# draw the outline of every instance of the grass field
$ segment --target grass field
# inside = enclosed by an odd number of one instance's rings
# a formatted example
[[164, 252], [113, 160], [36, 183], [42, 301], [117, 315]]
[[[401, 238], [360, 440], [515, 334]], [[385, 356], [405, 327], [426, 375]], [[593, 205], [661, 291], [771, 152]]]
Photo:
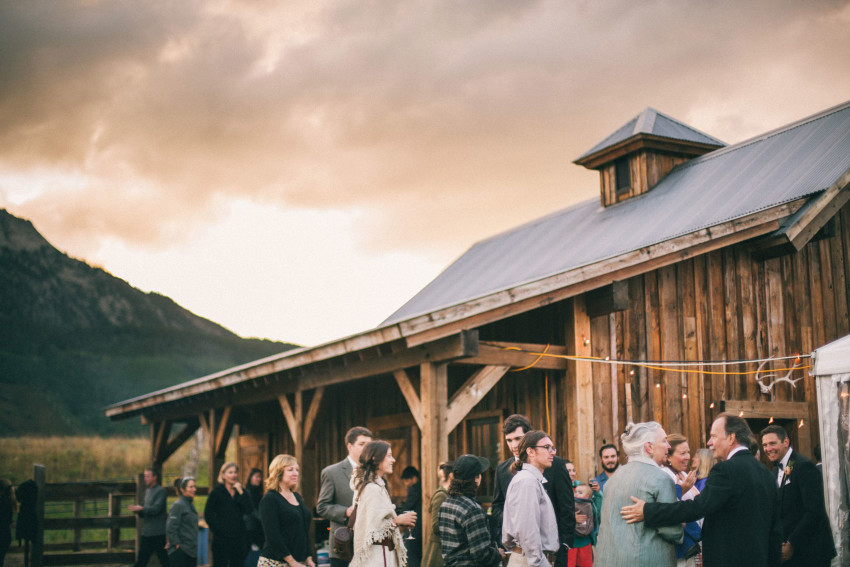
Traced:
[[[134, 481], [150, 463], [150, 440], [145, 438], [62, 437], [32, 437], [0, 438], [0, 478], [7, 478], [15, 485], [33, 477], [33, 464], [45, 465], [47, 483], [98, 481]], [[187, 442], [165, 463], [162, 473], [164, 486], [183, 475], [184, 467], [190, 466], [192, 460], [190, 452], [199, 446], [194, 438]], [[74, 502], [46, 502], [44, 515], [49, 518], [73, 517]], [[208, 446], [201, 441], [197, 458], [198, 468], [196, 476], [199, 486], [208, 486]], [[81, 503], [81, 517], [105, 516], [107, 512], [107, 500], [87, 500]], [[74, 540], [73, 530], [51, 530], [45, 532], [45, 543], [66, 543]], [[82, 541], [106, 541], [107, 529], [86, 529], [81, 532]], [[135, 540], [135, 529], [121, 529], [121, 540]], [[194, 502], [201, 514], [207, 497], [199, 495]], [[234, 460], [235, 448], [232, 443], [227, 452], [227, 460]], [[125, 507], [132, 502], [122, 503], [122, 515], [132, 515]], [[169, 508], [175, 498], [169, 498]]]
[[[132, 480], [150, 464], [150, 440], [146, 438], [62, 437], [24, 437], [0, 438], [0, 478], [6, 478], [16, 485], [32, 477], [33, 464], [41, 464], [46, 466], [47, 483], [70, 482]], [[183, 474], [183, 469], [189, 460], [194, 443], [190, 440], [168, 459], [163, 468], [163, 485]], [[201, 486], [206, 486], [208, 475], [208, 446], [202, 442], [198, 459], [199, 469], [196, 476]]]

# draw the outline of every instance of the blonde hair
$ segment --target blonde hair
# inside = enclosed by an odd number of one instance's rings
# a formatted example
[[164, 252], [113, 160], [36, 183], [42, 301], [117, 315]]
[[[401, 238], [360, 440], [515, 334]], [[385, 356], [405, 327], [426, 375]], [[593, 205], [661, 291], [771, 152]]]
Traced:
[[295, 457], [287, 454], [280, 454], [273, 459], [269, 466], [269, 474], [264, 483], [265, 489], [269, 491], [277, 491], [280, 489], [280, 485], [285, 469], [293, 465], [298, 466], [298, 462]]
[[696, 456], [699, 460], [699, 465], [697, 469], [697, 478], [699, 479], [706, 478], [715, 463], [713, 452], [707, 448], [701, 448], [696, 451]]
[[[592, 490], [589, 485], [581, 484], [575, 487], [575, 495], [581, 498], [592, 499]], [[580, 496], [579, 492], [583, 493], [587, 493], [587, 496]]]
[[219, 471], [217, 480], [219, 484], [224, 484], [224, 480], [223, 476], [225, 471], [230, 468], [234, 467], [238, 470], [238, 466], [235, 462], [229, 461], [223, 464]]

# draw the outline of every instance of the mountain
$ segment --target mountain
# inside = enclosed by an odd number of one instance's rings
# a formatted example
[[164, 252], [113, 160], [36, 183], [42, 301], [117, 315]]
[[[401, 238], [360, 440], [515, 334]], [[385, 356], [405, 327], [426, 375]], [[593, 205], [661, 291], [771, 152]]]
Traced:
[[142, 292], [120, 278], [64, 254], [52, 246], [31, 223], [0, 209], [0, 436], [93, 434], [110, 435], [143, 433], [138, 421], [111, 423], [104, 415], [104, 406], [293, 348], [297, 345], [266, 340], [241, 338], [222, 326], [193, 314], [162, 294]]

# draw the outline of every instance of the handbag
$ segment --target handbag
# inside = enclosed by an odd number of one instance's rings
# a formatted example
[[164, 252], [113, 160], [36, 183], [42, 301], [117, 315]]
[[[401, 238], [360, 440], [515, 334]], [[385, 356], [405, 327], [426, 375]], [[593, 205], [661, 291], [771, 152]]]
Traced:
[[334, 554], [338, 556], [344, 562], [349, 563], [353, 558], [354, 553], [353, 544], [357, 510], [358, 503], [356, 501], [351, 516], [348, 518], [347, 525], [336, 528], [332, 534], [333, 546], [332, 546]]

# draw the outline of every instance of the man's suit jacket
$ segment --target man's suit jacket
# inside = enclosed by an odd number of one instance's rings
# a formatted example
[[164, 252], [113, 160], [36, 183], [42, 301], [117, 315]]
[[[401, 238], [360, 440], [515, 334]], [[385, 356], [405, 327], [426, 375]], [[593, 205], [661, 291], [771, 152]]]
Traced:
[[813, 566], [828, 565], [836, 552], [828, 517], [825, 508], [822, 476], [812, 461], [792, 450], [788, 463], [787, 474], [782, 470], [777, 471], [778, 475], [783, 478], [782, 485], [779, 489], [780, 503], [780, 513], [783, 541], [789, 541], [793, 548], [792, 559], [784, 563], [782, 567]]
[[[543, 476], [547, 481], [544, 486], [553, 505], [558, 525], [559, 543], [572, 546], [575, 527], [575, 518], [574, 497], [572, 484], [564, 459], [554, 456], [553, 465], [544, 471]], [[513, 456], [497, 465], [495, 476], [494, 498], [492, 504], [492, 517], [491, 534], [494, 540], [501, 543], [502, 525], [502, 516], [508, 485], [513, 477], [510, 467], [515, 460]]]
[[[347, 456], [345, 459], [322, 470], [321, 475], [321, 485], [316, 507], [319, 516], [330, 522], [330, 532], [332, 535], [336, 528], [347, 524], [346, 510], [352, 503], [354, 494], [350, 484], [353, 468]], [[330, 557], [337, 557], [331, 548]]]
[[695, 499], [666, 504], [656, 503], [647, 503], [644, 508], [645, 523], [649, 526], [662, 526], [704, 519], [702, 534], [704, 562], [705, 567], [774, 567], [780, 565], [781, 533], [779, 518], [779, 499], [774, 476], [745, 449], [729, 459], [718, 463], [711, 469], [704, 489]]

